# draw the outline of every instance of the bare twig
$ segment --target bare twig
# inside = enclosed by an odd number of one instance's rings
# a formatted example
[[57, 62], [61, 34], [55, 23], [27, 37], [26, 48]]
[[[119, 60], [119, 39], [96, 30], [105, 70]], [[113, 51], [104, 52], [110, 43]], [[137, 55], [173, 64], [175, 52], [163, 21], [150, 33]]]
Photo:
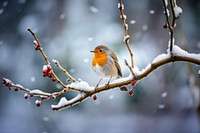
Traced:
[[[46, 55], [43, 50], [41, 45], [37, 37], [33, 31], [29, 28], [27, 30], [31, 33], [35, 40], [37, 44], [36, 45], [40, 48], [38, 50], [40, 51], [46, 62], [46, 64], [49, 64], [50, 66], [50, 63]], [[56, 78], [56, 80], [63, 88], [67, 88], [65, 84], [58, 78], [56, 74], [52, 71], [52, 76]]]
[[65, 68], [63, 68], [57, 60], [53, 60], [54, 64], [68, 76], [66, 77], [68, 77], [74, 82], [76, 82], [75, 78], [73, 78]]
[[165, 2], [165, 0], [161, 0], [163, 1], [164, 12], [166, 19], [166, 21], [168, 25], [168, 27], [170, 31], [170, 45], [169, 43], [170, 47], [169, 45], [169, 51], [173, 57], [172, 49], [173, 51], [174, 39], [174, 31], [176, 20], [174, 6], [175, 8], [175, 4], [174, 0], [170, 0], [170, 4], [172, 13], [172, 23], [170, 23], [169, 18], [169, 11]]
[[128, 63], [128, 61], [124, 58], [125, 65], [128, 67], [132, 75], [135, 77], [135, 75], [131, 67]]
[[124, 35], [125, 33], [124, 39], [124, 43], [125, 41], [126, 46], [128, 49], [131, 59], [131, 66], [134, 67], [134, 62], [132, 50], [131, 50], [129, 41], [130, 39], [130, 37], [128, 33], [128, 24], [126, 22], [126, 17], [124, 13], [124, 5], [122, 4], [122, 0], [119, 0], [118, 9], [119, 7], [120, 13], [120, 17], [121, 17], [124, 29]]

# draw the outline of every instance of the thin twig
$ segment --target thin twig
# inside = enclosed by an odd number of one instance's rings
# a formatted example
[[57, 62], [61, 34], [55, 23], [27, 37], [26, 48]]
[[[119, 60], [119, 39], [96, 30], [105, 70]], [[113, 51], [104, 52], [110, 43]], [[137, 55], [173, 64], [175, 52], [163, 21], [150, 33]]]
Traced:
[[53, 60], [54, 64], [68, 76], [66, 77], [68, 77], [74, 82], [76, 82], [75, 78], [73, 78], [65, 68], [63, 68], [57, 60]]
[[[40, 43], [39, 40], [34, 32], [29, 28], [27, 30], [30, 32], [36, 41], [37, 42], [37, 46], [38, 44], [40, 48], [38, 50], [40, 51], [46, 62], [46, 64], [50, 64], [49, 60], [48, 59], [48, 58], [44, 52]], [[67, 88], [65, 84], [58, 78], [56, 74], [52, 71], [52, 76], [54, 76], [55, 77], [57, 82], [64, 88]]]
[[124, 57], [125, 64], [129, 69], [132, 75], [135, 77], [135, 75], [131, 67], [128, 63], [128, 62]]
[[168, 27], [170, 31], [170, 45], [169, 43], [170, 47], [169, 45], [169, 51], [171, 54], [171, 56], [173, 56], [172, 49], [173, 51], [174, 39], [174, 31], [176, 19], [175, 15], [175, 11], [174, 10], [175, 4], [174, 0], [170, 0], [170, 4], [172, 13], [172, 23], [170, 23], [169, 18], [167, 6], [165, 2], [165, 0], [161, 0], [163, 1], [164, 8], [164, 12], [166, 19], [167, 25], [168, 23]]
[[125, 41], [126, 46], [128, 49], [131, 59], [131, 66], [134, 67], [134, 62], [132, 50], [131, 50], [129, 41], [130, 39], [130, 37], [128, 33], [128, 24], [126, 22], [126, 17], [124, 13], [124, 7], [122, 3], [122, 0], [119, 0], [119, 4], [118, 7], [120, 11], [120, 15], [124, 29], [124, 35], [125, 33], [124, 39], [124, 43]]

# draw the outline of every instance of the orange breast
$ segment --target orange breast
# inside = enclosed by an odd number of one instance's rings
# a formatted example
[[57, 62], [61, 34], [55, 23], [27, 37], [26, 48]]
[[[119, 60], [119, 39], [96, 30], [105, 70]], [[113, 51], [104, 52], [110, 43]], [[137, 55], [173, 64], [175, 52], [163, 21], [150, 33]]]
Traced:
[[98, 64], [100, 66], [104, 66], [107, 62], [107, 55], [101, 54], [102, 55], [95, 54], [92, 62], [92, 66], [96, 66]]

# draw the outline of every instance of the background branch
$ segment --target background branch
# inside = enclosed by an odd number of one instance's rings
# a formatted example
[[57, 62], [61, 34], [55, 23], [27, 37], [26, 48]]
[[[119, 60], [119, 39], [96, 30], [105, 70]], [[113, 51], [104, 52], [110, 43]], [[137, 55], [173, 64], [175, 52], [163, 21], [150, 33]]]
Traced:
[[124, 5], [122, 4], [122, 0], [119, 0], [118, 7], [120, 11], [120, 17], [122, 20], [123, 25], [124, 29], [124, 35], [125, 33], [124, 39], [124, 43], [125, 41], [126, 46], [128, 49], [131, 59], [131, 66], [134, 67], [134, 60], [132, 51], [130, 47], [130, 42], [129, 44], [130, 37], [128, 33], [128, 24], [126, 22], [126, 15], [124, 13]]

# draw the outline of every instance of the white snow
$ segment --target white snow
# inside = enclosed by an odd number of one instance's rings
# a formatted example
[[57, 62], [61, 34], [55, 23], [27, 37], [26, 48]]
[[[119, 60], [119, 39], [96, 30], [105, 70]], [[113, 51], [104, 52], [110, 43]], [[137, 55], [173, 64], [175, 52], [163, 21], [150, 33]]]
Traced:
[[126, 14], [125, 16], [124, 14], [123, 16], [126, 21], [127, 17]]
[[16, 87], [20, 88], [24, 88], [22, 85], [18, 84], [16, 84]]
[[45, 117], [47, 116], [43, 117], [43, 121], [45, 121], [45, 122], [49, 121], [49, 117]]
[[63, 13], [62, 14], [61, 13], [59, 17], [61, 20], [65, 18], [65, 14]]
[[142, 26], [142, 30], [145, 31], [149, 30], [148, 29], [148, 24], [147, 26], [146, 24]]
[[4, 7], [6, 7], [8, 5], [8, 1], [4, 1], [2, 5]]
[[163, 54], [165, 53], [159, 55], [155, 58], [154, 59], [152, 63], [153, 63], [153, 64], [158, 62], [162, 60], [164, 60], [168, 58], [170, 58], [170, 54]]
[[59, 64], [58, 60], [54, 59], [52, 59], [52, 61], [57, 67]]
[[31, 82], [35, 82], [35, 80], [36, 80], [34, 76], [33, 75], [30, 79]]
[[1, 10], [0, 8], [0, 13], [1, 15], [4, 11], [3, 7]]
[[47, 93], [37, 89], [33, 90], [32, 91], [31, 89], [30, 94], [39, 95], [52, 95], [49, 93]]
[[88, 57], [87, 59], [86, 57], [84, 60], [84, 63], [88, 63], [89, 61]]
[[135, 65], [133, 69], [132, 69], [134, 73], [136, 76], [141, 74], [141, 73], [138, 67], [136, 66]]
[[130, 73], [128, 77], [119, 78], [111, 82], [110, 84], [114, 84], [124, 82], [128, 80], [132, 80], [133, 79], [133, 75]]
[[35, 103], [36, 104], [41, 103], [41, 101], [40, 100], [36, 100]]
[[166, 11], [167, 11], [167, 15], [169, 18], [170, 14], [168, 8]]
[[69, 105], [70, 104], [71, 104], [77, 100], [78, 100], [82, 97], [83, 97], [85, 93], [78, 93], [78, 95], [70, 100], [68, 100], [64, 97], [62, 97], [57, 105], [51, 105], [52, 108], [55, 109], [53, 108], [58, 108]]
[[[124, 5], [122, 3], [122, 10], [124, 10]], [[119, 9], [121, 5], [119, 4], [121, 3], [118, 3], [118, 7]]]
[[92, 37], [88, 37], [88, 41], [93, 41], [93, 38]]
[[154, 10], [150, 10], [149, 12], [150, 14], [154, 14], [156, 12]]
[[145, 71], [151, 67], [151, 64], [149, 64], [146, 66], [147, 67], [141, 70], [141, 74], [145, 72]]
[[165, 98], [166, 96], [167, 98], [168, 93], [167, 92], [163, 92], [161, 95], [161, 97]]
[[42, 68], [43, 71], [47, 70], [47, 65], [43, 65], [43, 70]]
[[91, 12], [96, 13], [99, 11], [96, 7], [92, 6], [89, 7], [89, 8]]
[[168, 5], [168, 0], [163, 1], [165, 2], [166, 8]]
[[172, 51], [175, 56], [180, 56], [192, 58], [198, 60], [200, 60], [200, 54], [197, 54], [189, 53], [186, 51], [182, 49], [176, 45], [173, 46], [173, 51]]
[[18, 0], [19, 3], [22, 4], [26, 3], [26, 0]]
[[89, 91], [94, 90], [94, 87], [90, 87], [88, 83], [84, 81], [83, 82], [80, 78], [77, 82], [73, 82], [70, 84], [66, 86], [69, 87], [74, 88], [84, 91]]
[[182, 10], [179, 6], [175, 5], [174, 10], [176, 19], [177, 18], [179, 18], [182, 13]]
[[124, 42], [131, 37], [129, 35], [125, 35], [127, 36], [124, 36], [124, 41], [123, 39]]
[[159, 104], [158, 107], [160, 109], [164, 109], [165, 107], [165, 105], [163, 104]]
[[52, 108], [58, 108], [64, 106], [68, 104], [68, 100], [64, 97], [62, 97], [57, 105], [51, 105]]
[[134, 20], [130, 20], [130, 24], [135, 24], [137, 22]]
[[36, 40], [34, 40], [33, 43], [36, 47], [38, 44]]

